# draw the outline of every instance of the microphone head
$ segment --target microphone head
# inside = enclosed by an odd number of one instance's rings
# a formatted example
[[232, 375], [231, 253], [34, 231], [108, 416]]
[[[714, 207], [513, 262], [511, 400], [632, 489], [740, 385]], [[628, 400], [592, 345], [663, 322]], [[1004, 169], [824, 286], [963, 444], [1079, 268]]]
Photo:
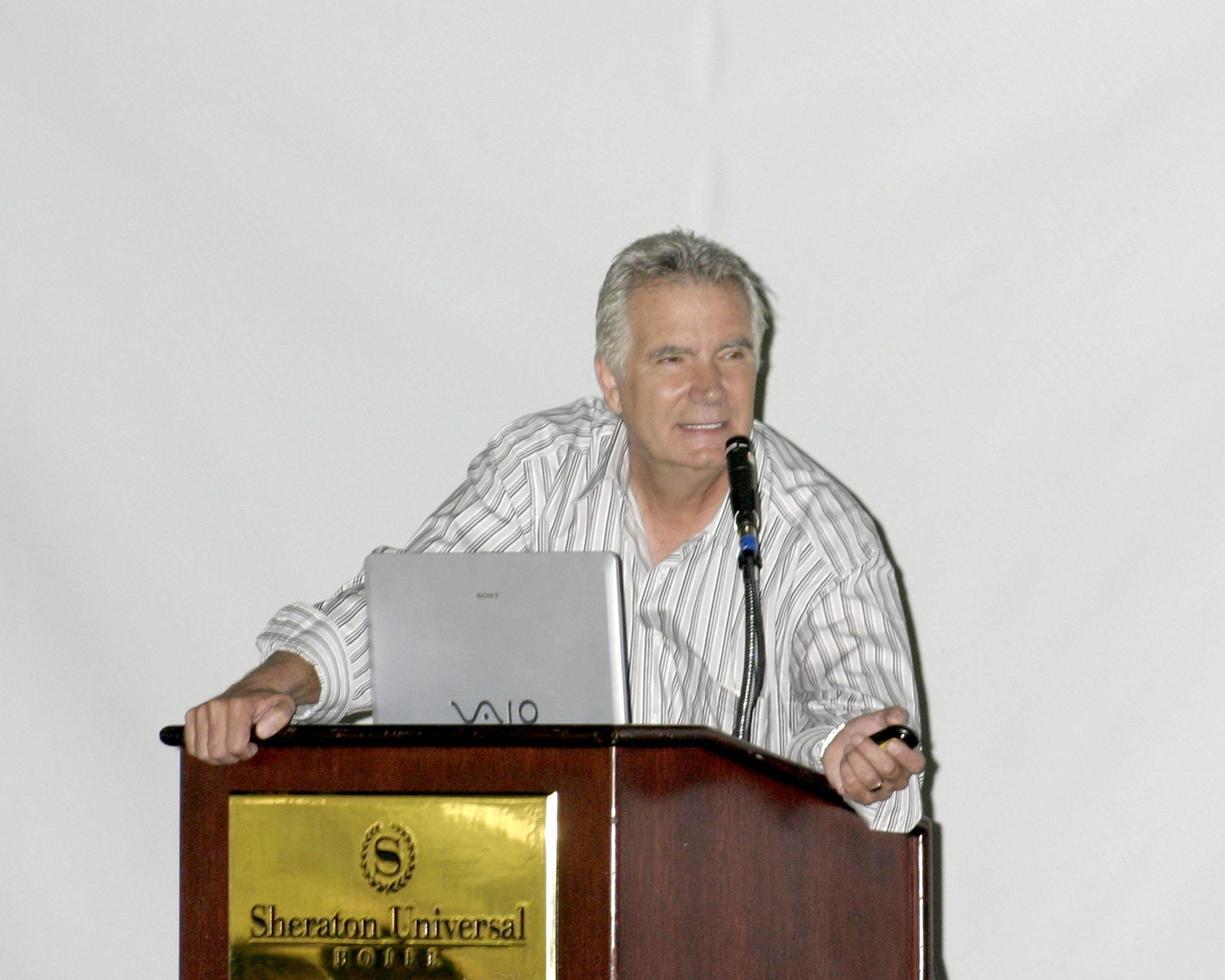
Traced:
[[728, 468], [730, 496], [729, 501], [738, 527], [743, 535], [748, 526], [755, 530], [758, 524], [757, 483], [755, 460], [750, 440], [744, 436], [734, 436], [725, 443], [725, 452]]
[[751, 441], [746, 437], [742, 435], [735, 435], [728, 439], [725, 445], [725, 454], [729, 460], [729, 464], [734, 452], [737, 454], [744, 452], [752, 453]]

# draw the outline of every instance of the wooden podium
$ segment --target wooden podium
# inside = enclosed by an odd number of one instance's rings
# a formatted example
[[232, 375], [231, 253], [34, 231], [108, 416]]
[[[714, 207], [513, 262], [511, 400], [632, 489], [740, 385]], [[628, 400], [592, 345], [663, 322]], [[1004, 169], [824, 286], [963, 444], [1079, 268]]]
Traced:
[[[929, 825], [903, 835], [870, 832], [818, 775], [708, 729], [641, 727], [450, 727], [302, 726], [270, 739], [251, 762], [218, 768], [181, 757], [181, 974], [182, 980], [217, 980], [228, 976], [228, 802], [231, 794], [557, 794], [556, 963], [560, 980], [737, 980], [811, 978], [882, 980], [930, 976]], [[163, 729], [163, 743], [182, 746], [182, 728]]]

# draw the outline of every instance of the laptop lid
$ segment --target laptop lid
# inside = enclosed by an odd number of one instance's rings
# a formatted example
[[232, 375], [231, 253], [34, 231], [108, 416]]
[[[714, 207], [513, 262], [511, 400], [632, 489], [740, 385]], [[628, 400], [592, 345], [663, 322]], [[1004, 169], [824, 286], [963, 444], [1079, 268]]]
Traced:
[[388, 552], [372, 554], [365, 562], [375, 724], [623, 724], [630, 721], [619, 557], [611, 552], [418, 554]]

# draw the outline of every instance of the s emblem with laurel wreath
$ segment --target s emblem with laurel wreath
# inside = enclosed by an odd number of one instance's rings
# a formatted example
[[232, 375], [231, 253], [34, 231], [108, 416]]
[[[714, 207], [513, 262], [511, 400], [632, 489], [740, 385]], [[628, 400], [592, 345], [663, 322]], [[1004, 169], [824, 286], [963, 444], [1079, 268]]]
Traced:
[[360, 864], [363, 875], [372, 888], [383, 894], [392, 894], [403, 888], [411, 878], [415, 867], [416, 849], [412, 834], [401, 824], [379, 821], [368, 827], [362, 842]]

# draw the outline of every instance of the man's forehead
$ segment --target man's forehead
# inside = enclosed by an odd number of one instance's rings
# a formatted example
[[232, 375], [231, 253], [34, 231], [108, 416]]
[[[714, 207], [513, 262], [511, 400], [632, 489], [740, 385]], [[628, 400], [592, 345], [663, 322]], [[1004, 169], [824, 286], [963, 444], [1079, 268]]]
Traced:
[[678, 327], [734, 322], [747, 336], [751, 336], [751, 312], [743, 291], [735, 281], [723, 282], [684, 279], [680, 280], [655, 280], [637, 287], [629, 294], [627, 306], [627, 320], [632, 331], [640, 324], [653, 328], [669, 325]]

